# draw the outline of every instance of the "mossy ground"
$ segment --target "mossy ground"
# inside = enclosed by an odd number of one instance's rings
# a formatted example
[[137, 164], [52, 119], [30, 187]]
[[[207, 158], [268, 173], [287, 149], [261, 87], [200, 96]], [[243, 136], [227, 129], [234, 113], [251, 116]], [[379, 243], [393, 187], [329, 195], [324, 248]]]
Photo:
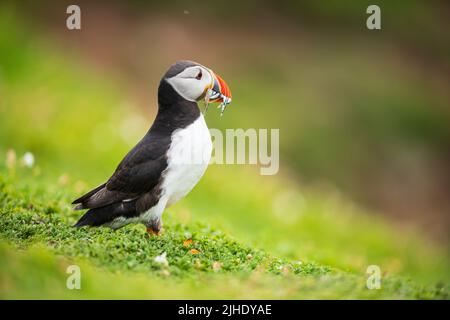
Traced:
[[21, 248], [25, 248], [37, 242], [44, 244], [55, 253], [72, 258], [86, 258], [95, 265], [104, 267], [112, 271], [150, 271], [158, 275], [162, 265], [154, 261], [154, 257], [167, 253], [168, 266], [163, 268], [163, 274], [183, 278], [194, 276], [199, 272], [208, 273], [222, 273], [249, 272], [262, 268], [273, 274], [279, 274], [284, 271], [289, 271], [295, 274], [304, 274], [321, 275], [329, 272], [330, 268], [310, 263], [302, 264], [285, 259], [275, 258], [261, 250], [254, 249], [239, 243], [222, 232], [204, 223], [181, 224], [169, 218], [163, 233], [159, 236], [150, 236], [143, 225], [135, 225], [116, 230], [105, 228], [72, 228], [79, 212], [74, 212], [69, 205], [70, 195], [62, 193], [48, 194], [43, 191], [37, 192], [28, 187], [24, 189], [12, 189], [2, 180], [1, 190], [2, 198], [2, 219], [0, 223], [0, 235]]
[[[84, 228], [78, 229], [71, 227], [80, 213], [71, 210], [70, 202], [71, 196], [70, 188], [45, 187], [39, 183], [27, 184], [28, 178], [11, 178], [2, 173], [0, 183], [1, 205], [0, 236], [10, 244], [2, 244], [0, 250], [0, 291], [3, 298], [225, 298], [447, 298], [448, 288], [443, 284], [425, 286], [396, 276], [383, 278], [382, 290], [367, 290], [366, 285], [367, 275], [353, 272], [345, 272], [333, 266], [273, 256], [265, 251], [244, 244], [205, 223], [198, 222], [182, 223], [169, 213], [164, 232], [160, 237], [148, 236], [143, 225], [128, 226], [115, 231], [105, 228]], [[72, 264], [80, 265], [82, 273], [82, 290], [70, 290], [66, 288], [67, 267]], [[168, 265], [156, 262], [154, 258], [166, 252]]]

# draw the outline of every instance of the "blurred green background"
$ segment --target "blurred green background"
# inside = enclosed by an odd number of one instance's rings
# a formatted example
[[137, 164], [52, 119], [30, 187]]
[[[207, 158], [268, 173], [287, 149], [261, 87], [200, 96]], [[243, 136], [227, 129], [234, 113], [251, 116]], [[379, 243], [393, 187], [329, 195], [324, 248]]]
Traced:
[[[236, 1], [218, 2], [176, 1], [159, 4], [142, 1], [78, 1], [82, 11], [82, 30], [70, 32], [65, 26], [67, 1], [19, 1], [0, 4], [0, 159], [5, 159], [8, 150], [15, 150], [18, 167], [13, 170], [2, 160], [0, 164], [6, 183], [28, 186], [37, 185], [48, 191], [46, 200], [58, 187], [65, 191], [63, 207], [67, 210], [69, 200], [104, 181], [124, 155], [146, 132], [156, 114], [156, 91], [159, 80], [170, 64], [179, 59], [191, 59], [210, 67], [228, 81], [233, 93], [233, 103], [221, 119], [213, 109], [207, 114], [207, 123], [214, 128], [280, 128], [280, 173], [275, 176], [259, 176], [257, 167], [212, 165], [195, 191], [168, 212], [176, 221], [187, 224], [202, 219], [245, 243], [266, 249], [276, 255], [292, 259], [311, 260], [346, 271], [364, 273], [368, 264], [378, 264], [386, 274], [404, 276], [429, 284], [448, 283], [450, 208], [450, 90], [449, 4], [444, 1], [378, 1], [382, 14], [382, 30], [370, 31], [366, 27], [368, 1], [303, 1]], [[34, 153], [36, 163], [32, 169], [20, 168], [20, 157], [27, 151]], [[11, 212], [4, 199], [2, 214]]]

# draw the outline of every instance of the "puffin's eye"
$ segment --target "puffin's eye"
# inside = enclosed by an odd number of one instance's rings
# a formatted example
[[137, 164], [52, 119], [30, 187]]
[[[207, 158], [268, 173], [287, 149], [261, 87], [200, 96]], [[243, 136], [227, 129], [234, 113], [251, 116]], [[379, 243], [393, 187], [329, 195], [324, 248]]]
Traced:
[[201, 80], [202, 76], [202, 72], [201, 69], [195, 78], [198, 80]]

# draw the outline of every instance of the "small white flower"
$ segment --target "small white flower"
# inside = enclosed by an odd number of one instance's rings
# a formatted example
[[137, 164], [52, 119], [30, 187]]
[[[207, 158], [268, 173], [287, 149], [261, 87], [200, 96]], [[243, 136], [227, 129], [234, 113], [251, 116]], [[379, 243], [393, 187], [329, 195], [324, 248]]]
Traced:
[[30, 152], [26, 152], [23, 157], [22, 160], [25, 166], [29, 168], [33, 167], [35, 160], [34, 155]]
[[161, 264], [165, 266], [168, 266], [168, 262], [166, 256], [167, 255], [165, 251], [163, 254], [162, 252], [162, 254], [155, 257], [154, 260], [156, 263]]

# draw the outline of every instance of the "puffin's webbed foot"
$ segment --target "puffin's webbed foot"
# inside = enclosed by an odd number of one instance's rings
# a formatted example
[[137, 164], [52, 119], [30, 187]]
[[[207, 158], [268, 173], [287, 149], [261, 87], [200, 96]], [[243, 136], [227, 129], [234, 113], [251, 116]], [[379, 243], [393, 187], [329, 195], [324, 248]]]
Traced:
[[160, 235], [160, 231], [156, 231], [149, 227], [147, 227], [147, 232], [149, 235], [153, 235], [158, 236]]
[[147, 226], [147, 233], [152, 236], [158, 236], [161, 234], [162, 228], [162, 223], [161, 219], [157, 219], [150, 222]]

